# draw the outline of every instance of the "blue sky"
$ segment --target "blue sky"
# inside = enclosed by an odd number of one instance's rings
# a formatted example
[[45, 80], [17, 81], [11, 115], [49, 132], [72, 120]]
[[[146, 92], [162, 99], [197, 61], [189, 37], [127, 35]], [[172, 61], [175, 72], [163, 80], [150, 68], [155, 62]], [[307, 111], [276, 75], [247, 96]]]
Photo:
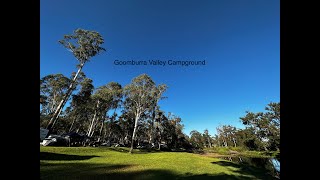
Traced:
[[[150, 75], [157, 84], [162, 83], [168, 84], [169, 88], [165, 94], [168, 98], [160, 102], [161, 109], [181, 117], [185, 126], [184, 132], [188, 135], [191, 130], [197, 130], [202, 132], [207, 128], [210, 134], [215, 134], [217, 125], [229, 124], [239, 128], [243, 128], [239, 118], [245, 115], [246, 110], [255, 112], [263, 110], [267, 103], [280, 101], [280, 4], [278, 0], [179, 0], [94, 0], [90, 1], [78, 0], [64, 0], [47, 1], [41, 0], [40, 5], [40, 77], [50, 74], [61, 73], [69, 77], [76, 69], [77, 61], [70, 52], [63, 48], [58, 42], [66, 34], [71, 34], [75, 29], [80, 28], [98, 31], [105, 39], [104, 47], [108, 50], [94, 58], [82, 68], [88, 78], [92, 79], [96, 87], [115, 81], [123, 85], [128, 84], [135, 77], [143, 73]], [[206, 60], [206, 66], [190, 66], [186, 67], [178, 66], [120, 66], [114, 65], [114, 60], [152, 60]]]

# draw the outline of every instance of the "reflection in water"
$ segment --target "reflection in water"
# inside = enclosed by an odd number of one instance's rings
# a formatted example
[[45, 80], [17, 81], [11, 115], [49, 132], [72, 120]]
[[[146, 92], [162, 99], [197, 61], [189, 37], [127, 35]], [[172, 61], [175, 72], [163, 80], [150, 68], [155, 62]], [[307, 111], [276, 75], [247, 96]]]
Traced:
[[227, 160], [241, 164], [245, 164], [256, 167], [265, 169], [273, 176], [279, 179], [280, 179], [280, 158], [255, 158], [245, 157], [236, 156], [232, 157], [222, 157], [222, 159]]
[[272, 158], [271, 161], [271, 162], [273, 165], [276, 171], [280, 172], [280, 162], [276, 159]]

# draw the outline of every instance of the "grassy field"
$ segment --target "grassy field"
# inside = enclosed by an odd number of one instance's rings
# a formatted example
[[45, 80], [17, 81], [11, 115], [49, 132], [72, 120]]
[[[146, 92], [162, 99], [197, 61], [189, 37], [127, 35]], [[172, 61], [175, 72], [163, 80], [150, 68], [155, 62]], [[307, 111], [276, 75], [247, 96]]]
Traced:
[[138, 180], [143, 179], [163, 179], [167, 180], [172, 179], [256, 179], [274, 179], [263, 170], [248, 166], [242, 165], [219, 159], [196, 154], [181, 152], [149, 152], [136, 150], [130, 155], [127, 148], [107, 148], [103, 147], [99, 148], [87, 147], [44, 147], [40, 146], [40, 171], [41, 179], [116, 179], [134, 179]]
[[[263, 151], [252, 151], [246, 150], [242, 148], [236, 147], [237, 148], [231, 147], [215, 147], [211, 148], [205, 148], [204, 147], [203, 152], [212, 154], [216, 154], [220, 156], [225, 156], [223, 155], [229, 156], [236, 155], [248, 157], [266, 158], [277, 157], [275, 156], [280, 156], [280, 151], [267, 151], [269, 152]], [[235, 152], [237, 153], [234, 153]]]

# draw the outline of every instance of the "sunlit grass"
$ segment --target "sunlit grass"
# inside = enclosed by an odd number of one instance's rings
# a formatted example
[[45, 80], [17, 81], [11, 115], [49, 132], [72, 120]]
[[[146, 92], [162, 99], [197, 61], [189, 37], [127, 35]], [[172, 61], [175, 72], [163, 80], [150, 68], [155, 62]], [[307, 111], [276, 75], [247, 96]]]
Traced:
[[113, 148], [71, 147], [40, 147], [40, 171], [41, 179], [177, 179], [181, 178], [200, 179], [210, 179], [214, 178], [219, 179], [266, 179], [270, 178], [266, 173], [259, 169], [243, 167], [228, 161], [185, 152], [148, 152], [136, 150], [130, 155], [127, 148]]

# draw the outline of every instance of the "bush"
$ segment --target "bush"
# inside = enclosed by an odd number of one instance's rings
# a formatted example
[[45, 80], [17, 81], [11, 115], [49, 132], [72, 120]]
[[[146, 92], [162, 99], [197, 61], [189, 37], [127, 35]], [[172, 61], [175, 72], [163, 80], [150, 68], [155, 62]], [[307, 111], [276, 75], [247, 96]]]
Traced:
[[243, 147], [230, 147], [231, 150], [239, 152], [243, 152], [249, 150], [247, 148]]

